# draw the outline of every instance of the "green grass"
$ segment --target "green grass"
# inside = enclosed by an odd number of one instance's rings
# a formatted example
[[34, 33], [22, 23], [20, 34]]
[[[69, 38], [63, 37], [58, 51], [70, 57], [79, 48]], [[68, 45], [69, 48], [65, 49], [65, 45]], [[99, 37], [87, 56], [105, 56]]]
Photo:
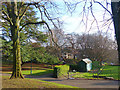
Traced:
[[[91, 73], [86, 72], [86, 73], [76, 72], [74, 75], [71, 76], [75, 78], [85, 78], [85, 79], [98, 79], [98, 78], [93, 78], [93, 74]], [[99, 79], [100, 79], [100, 78]]]
[[119, 70], [120, 66], [105, 66], [104, 70], [102, 71], [100, 75], [103, 76], [112, 77], [116, 80], [120, 80], [120, 76], [118, 75], [120, 75], [120, 71]]
[[[3, 76], [2, 79], [2, 88], [78, 88], [79, 89], [78, 87], [71, 86], [67, 85], [59, 84], [51, 82], [44, 81], [40, 80], [32, 79], [26, 78], [28, 79], [18, 79], [20, 78], [14, 79], [9, 79], [9, 77], [7, 76]], [[82, 89], [80, 89], [80, 90], [84, 90]]]
[[[46, 74], [53, 73], [53, 69], [48, 69], [44, 70], [32, 70], [32, 74], [31, 74], [31, 70], [22, 70], [22, 74], [24, 75], [42, 75]], [[13, 72], [4, 72], [2, 73], [7, 73], [11, 74]]]
[[[100, 76], [112, 77], [116, 80], [120, 80], [120, 76], [118, 75], [120, 75], [120, 71], [119, 70], [120, 66], [108, 66], [106, 65], [103, 70], [99, 75]], [[92, 78], [93, 74], [93, 73], [88, 72], [84, 73], [76, 72], [76, 75], [73, 75], [74, 78], [82, 78], [93, 79], [93, 76]], [[94, 73], [94, 75], [97, 75], [97, 73]], [[96, 79], [95, 77], [94, 79]], [[98, 79], [100, 79], [99, 77]]]
[[32, 70], [32, 74], [30, 74], [31, 72], [31, 70], [22, 70], [22, 74], [25, 75], [42, 75], [52, 73], [54, 71], [51, 69], [47, 69], [45, 70]]
[[93, 61], [92, 64], [92, 70], [96, 69], [101, 68], [100, 63], [99, 61]]

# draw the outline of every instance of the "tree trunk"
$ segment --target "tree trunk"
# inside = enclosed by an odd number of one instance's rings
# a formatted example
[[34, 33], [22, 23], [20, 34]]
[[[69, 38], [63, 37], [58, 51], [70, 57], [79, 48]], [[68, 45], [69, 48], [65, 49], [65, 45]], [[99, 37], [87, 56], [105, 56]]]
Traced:
[[21, 72], [21, 62], [20, 47], [20, 39], [19, 41], [20, 37], [20, 33], [19, 30], [20, 22], [17, 9], [17, 2], [18, 1], [14, 0], [15, 1], [11, 3], [11, 10], [10, 15], [12, 19], [13, 25], [10, 26], [12, 36], [13, 44], [13, 71], [11, 76], [10, 79], [13, 78], [24, 78]]
[[[13, 69], [12, 76], [9, 78], [23, 78], [23, 76], [21, 72], [21, 61], [20, 48], [20, 41], [19, 40], [20, 36], [18, 28], [16, 28], [16, 26], [13, 26], [12, 30], [13, 32]], [[19, 26], [17, 26], [17, 27], [18, 27]]]
[[118, 2], [112, 2], [111, 5], [113, 15], [113, 19], [115, 31], [115, 36], [117, 41], [118, 49], [118, 53], [119, 63], [120, 65], [120, 1]]

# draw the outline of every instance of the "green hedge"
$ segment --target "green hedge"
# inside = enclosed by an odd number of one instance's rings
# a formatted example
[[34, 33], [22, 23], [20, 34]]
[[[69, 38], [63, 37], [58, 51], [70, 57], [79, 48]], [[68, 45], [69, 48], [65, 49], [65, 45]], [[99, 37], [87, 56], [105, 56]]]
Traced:
[[75, 71], [79, 71], [79, 69], [78, 65], [70, 65], [70, 71], [77, 70]]
[[55, 66], [54, 69], [53, 75], [55, 78], [59, 78], [63, 76], [63, 75], [67, 75], [67, 74], [69, 70], [69, 65], [62, 65], [58, 66]]
[[83, 61], [79, 61], [77, 64], [77, 65], [72, 64], [74, 65], [70, 65], [70, 71], [76, 70], [78, 72], [86, 72], [87, 71], [87, 67], [85, 66], [87, 66], [85, 62]]
[[77, 63], [79, 73], [80, 72], [87, 72], [87, 64], [83, 61], [81, 61]]

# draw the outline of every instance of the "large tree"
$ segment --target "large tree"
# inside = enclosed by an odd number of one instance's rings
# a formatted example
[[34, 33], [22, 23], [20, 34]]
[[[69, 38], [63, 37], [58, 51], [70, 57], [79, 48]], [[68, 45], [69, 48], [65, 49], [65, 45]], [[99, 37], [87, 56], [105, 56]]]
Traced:
[[[2, 18], [8, 22], [9, 22], [9, 26], [8, 30], [10, 35], [10, 37], [13, 42], [13, 70], [12, 74], [10, 78], [24, 78], [21, 72], [21, 61], [20, 46], [20, 34], [24, 28], [28, 26], [29, 25], [38, 24], [36, 25], [41, 24], [45, 24], [47, 27], [49, 31], [50, 29], [50, 28], [47, 22], [45, 22], [46, 19], [52, 21], [50, 22], [55, 23], [50, 19], [48, 18], [50, 18], [46, 8], [45, 7], [46, 4], [49, 8], [49, 5], [50, 4], [54, 4], [51, 2], [42, 1], [42, 0], [38, 2], [28, 2], [30, 3], [22, 2], [17, 2], [17, 0], [13, 0], [9, 2], [3, 2], [2, 5], [3, 5], [2, 12], [3, 16]], [[40, 11], [41, 15], [40, 14], [41, 21], [36, 22], [34, 21], [29, 20], [25, 21], [22, 23], [21, 23], [24, 18], [25, 18], [27, 14], [28, 8], [30, 8], [30, 6], [35, 6]], [[45, 21], [43, 18], [43, 13], [45, 18], [46, 17]], [[46, 3], [50, 3], [48, 4]], [[24, 32], [26, 32], [25, 30]]]
[[[40, 31], [38, 26], [33, 24], [34, 25], [27, 25], [20, 33], [20, 37], [21, 53], [21, 60], [23, 65], [25, 63], [23, 62], [29, 61], [31, 60], [30, 56], [33, 51], [35, 51], [31, 45], [29, 45], [33, 42], [31, 42], [33, 38], [34, 40], [34, 41], [41, 44], [47, 41], [47, 36]], [[2, 36], [0, 36], [2, 40], [2, 54], [3, 64], [6, 60], [7, 62], [11, 62], [13, 61], [12, 56], [13, 58], [12, 47], [12, 41], [10, 37], [11, 34], [9, 28], [10, 27], [9, 22], [5, 21], [2, 24]], [[36, 17], [37, 11], [36, 13], [33, 7], [29, 7], [26, 14], [26, 17], [23, 17], [23, 18], [20, 24], [21, 24], [21, 26], [25, 23], [23, 22], [31, 21], [35, 22], [40, 18]], [[36, 55], [39, 56], [39, 54]], [[4, 6], [3, 8], [5, 9]]]
[[120, 65], [120, 1], [119, 0], [116, 2], [112, 2], [111, 5], [113, 16], [112, 16], [114, 24], [115, 32], [115, 36], [117, 41], [118, 49], [119, 63]]

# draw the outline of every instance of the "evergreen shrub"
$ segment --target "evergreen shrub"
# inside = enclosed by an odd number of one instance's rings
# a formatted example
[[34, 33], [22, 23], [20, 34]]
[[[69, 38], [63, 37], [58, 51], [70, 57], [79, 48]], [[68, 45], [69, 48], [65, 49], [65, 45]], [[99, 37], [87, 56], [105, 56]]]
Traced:
[[78, 65], [72, 64], [74, 65], [70, 65], [70, 71], [74, 71], [72, 70], [80, 71], [77, 69], [79, 69]]
[[60, 66], [55, 66], [54, 69], [53, 75], [55, 78], [59, 78], [65, 75], [67, 75], [67, 74], [69, 70], [69, 65], [58, 65]]

